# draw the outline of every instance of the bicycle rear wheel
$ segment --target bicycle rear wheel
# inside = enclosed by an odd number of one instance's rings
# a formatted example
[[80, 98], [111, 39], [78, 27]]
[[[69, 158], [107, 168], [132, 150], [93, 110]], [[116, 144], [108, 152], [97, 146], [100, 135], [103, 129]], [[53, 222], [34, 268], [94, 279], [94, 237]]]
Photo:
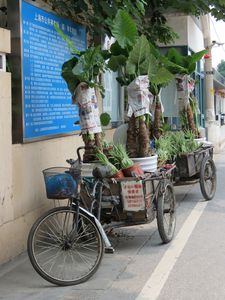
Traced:
[[35, 270], [46, 280], [54, 284], [63, 286], [74, 285], [84, 282], [95, 273], [99, 265], [103, 255], [103, 244], [101, 236], [97, 227], [90, 217], [80, 212], [77, 219], [77, 212], [69, 207], [57, 207], [49, 211], [42, 216], [35, 222], [30, 231], [28, 239], [28, 254], [31, 262]]
[[171, 241], [174, 235], [174, 234], [176, 223], [175, 206], [176, 204], [174, 192], [173, 187], [169, 181], [165, 186], [165, 190], [163, 193], [159, 193], [157, 201], [157, 223], [160, 236], [163, 242], [163, 243], [167, 243]]

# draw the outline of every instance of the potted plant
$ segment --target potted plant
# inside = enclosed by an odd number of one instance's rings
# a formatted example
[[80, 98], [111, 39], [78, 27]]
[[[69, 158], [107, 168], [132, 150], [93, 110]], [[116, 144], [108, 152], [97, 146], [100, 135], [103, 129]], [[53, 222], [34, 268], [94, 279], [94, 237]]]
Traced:
[[99, 116], [97, 92], [103, 93], [104, 89], [98, 76], [107, 69], [106, 61], [107, 57], [107, 51], [101, 49], [101, 46], [91, 47], [82, 52], [78, 51], [66, 35], [55, 25], [57, 31], [66, 42], [70, 50], [72, 58], [65, 62], [62, 67], [62, 76], [66, 82], [69, 90], [71, 92], [73, 103], [78, 105], [80, 120], [80, 124], [82, 136], [85, 146], [87, 146], [84, 154], [83, 161], [87, 162], [95, 160], [95, 154], [92, 150], [96, 147], [101, 148], [101, 134], [102, 130]]
[[107, 157], [102, 151], [98, 150], [96, 154], [96, 158], [98, 159], [97, 163], [108, 167], [109, 171], [108, 177], [117, 178], [124, 178], [124, 175], [121, 169], [120, 171], [115, 165], [111, 163]]
[[121, 144], [117, 145], [114, 145], [112, 149], [109, 153], [111, 159], [114, 161], [115, 165], [119, 166], [122, 170], [125, 177], [131, 177], [137, 175], [144, 175], [144, 173], [142, 169], [140, 168], [139, 164], [134, 164], [134, 163], [130, 157], [129, 159], [129, 157], [124, 146]]
[[[198, 168], [201, 162], [201, 158], [196, 161], [194, 159], [194, 153], [199, 150], [201, 150], [201, 146], [195, 141], [195, 137], [191, 130], [187, 131], [168, 132], [164, 135], [160, 136], [160, 137], [156, 142], [156, 149], [160, 162], [162, 166], [168, 163], [175, 162], [176, 165], [179, 171], [179, 174], [184, 177], [188, 177], [193, 175], [196, 167]], [[198, 164], [198, 166], [195, 165]]]
[[195, 80], [191, 76], [194, 72], [196, 68], [196, 64], [203, 56], [207, 51], [205, 49], [194, 54], [185, 56], [180, 54], [176, 49], [172, 48], [168, 51], [166, 58], [171, 62], [168, 66], [168, 68], [175, 76], [177, 87], [177, 92], [179, 104], [179, 108], [181, 116], [181, 120], [184, 126], [183, 127], [192, 131], [196, 138], [200, 136], [198, 124], [197, 100], [194, 96], [192, 92], [193, 92], [195, 85]]
[[[127, 149], [129, 154], [132, 159], [139, 159], [146, 164], [145, 160], [152, 159], [152, 152], [150, 146], [150, 128], [151, 118], [149, 109], [153, 95], [156, 103], [156, 113], [160, 102], [159, 98], [159, 94], [161, 87], [168, 83], [174, 76], [168, 71], [160, 60], [158, 53], [153, 45], [152, 46], [144, 35], [138, 36], [135, 24], [130, 16], [125, 12], [120, 10], [117, 14], [112, 26], [112, 35], [115, 37], [116, 41], [111, 47], [110, 51], [111, 55], [108, 65], [111, 70], [118, 71], [120, 75], [118, 78], [119, 83], [127, 87], [128, 95], [128, 104], [129, 106], [127, 115], [129, 116], [127, 135]], [[156, 124], [158, 115], [159, 114], [155, 113]], [[157, 165], [157, 159], [153, 158], [156, 161], [155, 170]], [[148, 87], [151, 87], [150, 92]]]

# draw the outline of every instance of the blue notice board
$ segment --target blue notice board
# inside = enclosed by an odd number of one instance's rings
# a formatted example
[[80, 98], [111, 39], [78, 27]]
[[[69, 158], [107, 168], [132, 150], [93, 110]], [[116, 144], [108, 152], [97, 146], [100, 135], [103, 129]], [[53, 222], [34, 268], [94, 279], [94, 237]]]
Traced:
[[73, 41], [76, 48], [81, 51], [86, 50], [86, 32], [85, 27], [79, 25], [38, 8], [22, 0], [21, 14], [22, 16], [22, 54], [23, 102], [23, 116], [24, 128], [23, 137], [24, 141], [29, 140], [48, 137], [63, 134], [71, 133], [80, 129], [79, 125], [75, 125], [79, 119], [78, 110], [77, 105], [72, 105], [71, 96], [66, 84], [61, 75], [62, 64], [67, 60], [71, 58], [67, 45], [58, 34], [53, 25], [55, 21], [67, 36]]

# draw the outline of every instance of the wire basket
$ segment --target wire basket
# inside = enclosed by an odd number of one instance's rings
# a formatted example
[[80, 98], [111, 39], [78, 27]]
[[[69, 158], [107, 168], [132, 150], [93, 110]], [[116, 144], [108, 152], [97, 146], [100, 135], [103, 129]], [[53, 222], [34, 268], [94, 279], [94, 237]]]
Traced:
[[50, 199], [64, 199], [69, 198], [75, 194], [77, 185], [76, 182], [70, 174], [69, 169], [70, 168], [58, 167], [52, 167], [54, 168], [50, 168], [43, 170], [43, 172], [45, 183], [47, 198]]

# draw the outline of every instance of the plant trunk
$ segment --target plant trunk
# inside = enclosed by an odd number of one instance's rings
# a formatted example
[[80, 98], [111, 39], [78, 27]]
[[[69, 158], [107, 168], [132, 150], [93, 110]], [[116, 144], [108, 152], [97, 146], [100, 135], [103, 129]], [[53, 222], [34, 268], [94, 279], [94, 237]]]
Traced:
[[96, 133], [94, 134], [95, 140], [95, 146], [100, 150], [102, 150], [102, 137], [101, 139], [102, 134], [100, 133]]
[[155, 138], [158, 139], [161, 135], [160, 126], [161, 128], [161, 112], [162, 114], [161, 108], [161, 104], [159, 100], [159, 96], [157, 94], [156, 99], [156, 103], [154, 117], [154, 124], [153, 133]]
[[190, 103], [189, 102], [186, 108], [187, 117], [189, 128], [196, 137], [198, 136], [198, 133], [195, 125], [194, 118], [192, 110]]
[[136, 125], [136, 119], [133, 113], [129, 120], [128, 124], [127, 135], [127, 150], [129, 154], [130, 157], [137, 157], [138, 153], [137, 148], [137, 142], [136, 138], [137, 134]]
[[147, 127], [145, 122], [145, 118], [144, 116], [140, 116], [139, 119], [139, 132], [138, 137], [139, 153], [139, 157], [146, 157], [150, 155], [150, 146], [149, 131]]
[[86, 148], [84, 152], [83, 158], [83, 162], [89, 162], [94, 161], [96, 160], [95, 153], [95, 138], [93, 134], [91, 134], [85, 133], [87, 134], [82, 134], [82, 138], [84, 142]]
[[97, 133], [93, 134], [85, 133], [87, 134], [82, 134], [82, 137], [86, 148], [84, 152], [83, 159], [84, 162], [91, 162], [96, 161], [96, 155], [95, 157], [96, 152], [96, 148], [102, 150], [101, 133]]

